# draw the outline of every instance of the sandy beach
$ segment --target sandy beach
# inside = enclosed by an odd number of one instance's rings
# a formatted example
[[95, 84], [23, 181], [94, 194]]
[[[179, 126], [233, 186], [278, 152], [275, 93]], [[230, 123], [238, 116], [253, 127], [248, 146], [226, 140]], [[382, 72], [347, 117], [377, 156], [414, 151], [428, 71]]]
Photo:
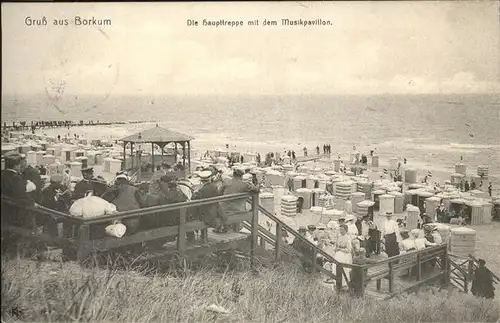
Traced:
[[[282, 153], [286, 149], [295, 150], [298, 157], [303, 155], [303, 145], [292, 147], [265, 142], [249, 144], [238, 140], [229, 140], [225, 142], [218, 141], [210, 135], [201, 135], [196, 137], [192, 142], [192, 160], [200, 160], [205, 151], [219, 149], [225, 151], [232, 151], [244, 153], [260, 153], [263, 160], [267, 152], [275, 152]], [[90, 126], [66, 128], [49, 128], [36, 130], [35, 134], [41, 135], [43, 134], [55, 138], [59, 135], [64, 138], [65, 136], [72, 138], [75, 134], [81, 138], [91, 140], [95, 139], [102, 140], [107, 140], [113, 142], [131, 134], [155, 127], [156, 123], [145, 123], [143, 124], [134, 124], [99, 126]], [[437, 166], [429, 167], [426, 162], [410, 159], [404, 167], [409, 168], [414, 168], [418, 170], [418, 180], [421, 181], [430, 170], [433, 176], [430, 182], [438, 182], [442, 184], [446, 181], [450, 179], [450, 174], [454, 172], [454, 167], [451, 166], [447, 168]], [[332, 158], [336, 159], [339, 154], [347, 166], [351, 150], [344, 149], [332, 145]], [[383, 154], [379, 159], [379, 167], [374, 171], [380, 171], [389, 166], [389, 158], [383, 158], [387, 154]], [[368, 155], [373, 146], [363, 146], [361, 143], [355, 148], [362, 153]], [[322, 143], [309, 143], [308, 147], [310, 156], [315, 156], [315, 144], [322, 147]], [[497, 178], [493, 177], [490, 179], [494, 184], [493, 196], [500, 194], [500, 185], [495, 185]], [[476, 169], [468, 167], [467, 174], [475, 174]], [[314, 162], [307, 162], [305, 166], [314, 167]], [[401, 163], [404, 162], [400, 156], [393, 156], [399, 158]], [[226, 143], [230, 148], [226, 150]], [[175, 129], [177, 132], [183, 130]], [[158, 126], [163, 126], [160, 122]]]

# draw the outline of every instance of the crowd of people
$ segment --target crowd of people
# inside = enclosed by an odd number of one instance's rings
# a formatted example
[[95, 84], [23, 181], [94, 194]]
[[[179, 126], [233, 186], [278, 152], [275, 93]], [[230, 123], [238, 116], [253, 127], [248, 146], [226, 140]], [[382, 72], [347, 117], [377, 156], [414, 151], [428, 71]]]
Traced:
[[[252, 173], [250, 168], [244, 169], [233, 167], [233, 177], [223, 180], [221, 170], [214, 165], [198, 169], [195, 173], [201, 184], [196, 190], [191, 181], [167, 164], [163, 164], [157, 169], [147, 186], [135, 186], [126, 172], [118, 172], [111, 186], [102, 177], [95, 175], [92, 166], [81, 170], [83, 179], [76, 183], [73, 190], [68, 168], [61, 174], [53, 174], [46, 186], [41, 179], [40, 170], [27, 164], [25, 156], [17, 152], [9, 152], [4, 155], [5, 168], [2, 172], [2, 195], [11, 199], [25, 206], [42, 207], [65, 213], [69, 211], [73, 203], [91, 194], [115, 205], [118, 212], [131, 211], [154, 206], [165, 205], [238, 193], [259, 193], [259, 184], [256, 175]], [[396, 221], [391, 213], [387, 213], [385, 221], [378, 227], [369, 216], [354, 216], [347, 200], [345, 215], [334, 221], [323, 224], [300, 227], [298, 231], [305, 239], [295, 238], [290, 245], [310, 259], [314, 250], [303, 240], [307, 240], [322, 249], [340, 263], [349, 264], [365, 264], [375, 261], [372, 256], [383, 252], [389, 257], [442, 244], [443, 239], [429, 218], [424, 218], [419, 229], [405, 230], [403, 221]], [[224, 233], [232, 230], [238, 232], [241, 228], [239, 223], [228, 224], [228, 215], [246, 211], [246, 200], [237, 200], [228, 202], [212, 203], [189, 209], [187, 220], [199, 219], [208, 226], [214, 228], [214, 233]], [[147, 216], [126, 219], [121, 222], [126, 226], [126, 235], [132, 235], [140, 231], [179, 224], [180, 209]], [[484, 268], [484, 262], [476, 272], [473, 285], [473, 292], [482, 297], [490, 297], [493, 293], [488, 282], [488, 273]], [[15, 207], [2, 212], [2, 223], [31, 227], [33, 223], [27, 223]], [[36, 220], [36, 225], [54, 236], [60, 235], [56, 218], [44, 217]], [[167, 237], [140, 244], [140, 251], [144, 247], [158, 247], [176, 237]], [[94, 225], [90, 233], [94, 239], [107, 235], [102, 225]], [[335, 265], [318, 255], [317, 263], [335, 272]], [[436, 211], [438, 218], [446, 217], [448, 211], [442, 203]], [[185, 235], [190, 243], [194, 243], [196, 239], [195, 233], [191, 232]], [[350, 280], [358, 279], [349, 269], [343, 268]], [[3, 245], [9, 245], [15, 238], [8, 236], [3, 238]], [[308, 270], [315, 270], [310, 262], [304, 261], [303, 265]], [[432, 268], [435, 264], [429, 262], [422, 268], [423, 272]], [[286, 231], [281, 235], [286, 243], [287, 236]], [[342, 286], [349, 286], [345, 280]], [[410, 274], [415, 275], [415, 267]], [[201, 239], [206, 239], [201, 232]]]
[[[378, 228], [368, 215], [355, 217], [352, 213], [341, 217], [336, 221], [331, 221], [327, 224], [311, 225], [299, 228], [298, 232], [311, 243], [322, 249], [339, 262], [346, 264], [363, 264], [374, 262], [374, 255], [384, 252], [389, 258], [400, 254], [438, 245], [443, 243], [441, 236], [435, 227], [430, 225], [424, 225], [422, 230], [417, 229], [409, 231], [404, 229], [401, 223], [395, 220], [392, 213], [387, 213], [385, 221]], [[295, 239], [291, 245], [305, 255], [307, 260], [311, 258], [306, 256], [312, 254], [312, 247], [300, 239]], [[322, 256], [318, 256], [317, 263], [335, 272], [335, 265], [327, 262]], [[304, 261], [303, 264], [306, 270], [313, 270], [311, 262]], [[350, 270], [345, 268], [346, 274], [350, 274]], [[347, 286], [347, 282], [343, 282], [342, 286]]]
[[[482, 176], [479, 185], [476, 185], [475, 180], [474, 182], [471, 178], [470, 182], [466, 179], [461, 180], [458, 184], [458, 187], [460, 191], [465, 192], [472, 191], [477, 189], [481, 189], [483, 186], [483, 178]], [[492, 183], [490, 182], [487, 189], [488, 190], [488, 194], [491, 198], [492, 194]]]
[[[81, 170], [83, 178], [71, 188], [71, 178], [68, 170], [51, 176], [47, 185], [43, 184], [39, 171], [35, 168], [27, 164], [25, 156], [16, 152], [10, 152], [4, 155], [5, 168], [2, 172], [2, 195], [25, 205], [35, 207], [43, 207], [66, 213], [70, 210], [73, 203], [89, 195], [96, 196], [115, 205], [118, 212], [134, 210], [149, 207], [232, 194], [259, 191], [255, 176], [251, 175], [249, 169], [234, 168], [232, 178], [222, 179], [220, 170], [213, 166], [198, 171], [196, 175], [202, 184], [196, 190], [190, 181], [168, 164], [163, 164], [154, 174], [147, 187], [133, 185], [126, 171], [117, 173], [113, 183], [109, 185], [101, 176], [96, 176], [92, 167], [88, 167]], [[247, 209], [244, 200], [211, 204], [189, 209], [188, 219], [201, 219], [217, 233], [223, 233], [232, 230], [239, 230], [239, 225], [227, 225], [228, 215]], [[139, 231], [178, 224], [180, 210], [176, 210], [143, 217], [124, 220], [127, 235], [131, 235]], [[2, 222], [22, 226], [31, 224], [23, 222], [24, 217], [20, 216], [20, 211], [14, 208], [2, 216]], [[49, 217], [37, 220], [37, 225], [53, 235], [62, 235], [58, 230], [56, 220]], [[92, 237], [105, 235], [104, 227], [95, 225], [91, 232]], [[194, 233], [190, 233], [187, 238], [194, 243]]]

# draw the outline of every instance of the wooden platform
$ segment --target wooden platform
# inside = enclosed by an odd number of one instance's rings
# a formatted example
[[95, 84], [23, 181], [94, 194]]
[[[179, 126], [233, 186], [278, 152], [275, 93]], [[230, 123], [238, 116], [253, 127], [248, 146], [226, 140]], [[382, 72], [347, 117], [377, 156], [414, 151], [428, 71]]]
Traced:
[[[245, 248], [249, 243], [250, 235], [246, 233], [240, 232], [214, 233], [212, 229], [208, 229], [208, 243], [203, 243], [198, 236], [197, 239], [194, 243], [188, 243], [186, 247], [186, 256], [191, 259], [200, 256], [209, 254], [218, 251], [233, 249], [238, 249]], [[177, 242], [174, 241], [164, 244], [161, 248], [153, 250], [147, 250], [144, 255], [137, 259], [139, 261], [145, 261], [156, 260], [162, 258], [170, 258], [177, 253]]]

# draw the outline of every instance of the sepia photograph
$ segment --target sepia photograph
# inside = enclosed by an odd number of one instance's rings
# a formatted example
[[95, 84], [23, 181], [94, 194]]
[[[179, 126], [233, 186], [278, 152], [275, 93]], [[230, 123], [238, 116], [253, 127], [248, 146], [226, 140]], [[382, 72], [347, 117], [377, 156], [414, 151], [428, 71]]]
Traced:
[[500, 2], [491, 0], [472, 1], [322, 1], [230, 2], [2, 3], [1, 184], [1, 244], [2, 271], [1, 318], [3, 322], [476, 322], [500, 322], [500, 132]]

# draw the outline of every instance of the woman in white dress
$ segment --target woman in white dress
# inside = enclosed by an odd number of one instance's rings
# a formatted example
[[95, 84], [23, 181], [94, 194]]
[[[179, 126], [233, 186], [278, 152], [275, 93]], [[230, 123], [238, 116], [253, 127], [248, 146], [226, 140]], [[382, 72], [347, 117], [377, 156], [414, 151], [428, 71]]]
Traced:
[[[352, 242], [350, 237], [347, 233], [347, 227], [344, 223], [344, 225], [340, 225], [339, 230], [339, 234], [336, 241], [335, 246], [335, 252], [334, 259], [341, 263], [346, 264], [352, 264]], [[347, 288], [348, 286], [347, 282], [344, 276], [342, 278], [342, 286]], [[350, 273], [351, 269], [345, 268], [344, 269], [346, 277], [350, 277]], [[334, 263], [332, 266], [332, 271], [335, 275], [336, 271], [336, 267]]]

